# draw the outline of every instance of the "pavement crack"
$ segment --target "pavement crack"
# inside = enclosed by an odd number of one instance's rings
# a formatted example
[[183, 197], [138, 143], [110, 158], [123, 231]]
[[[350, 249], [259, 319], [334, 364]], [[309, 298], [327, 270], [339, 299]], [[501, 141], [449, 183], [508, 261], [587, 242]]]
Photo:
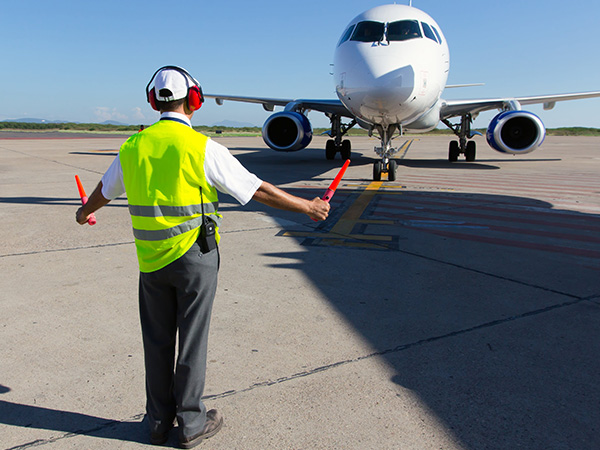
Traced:
[[0, 256], [0, 258], [19, 256], [37, 255], [41, 254], [62, 252], [100, 248], [134, 244], [134, 241], [127, 241], [123, 242], [111, 243], [86, 246], [64, 248], [52, 249], [48, 249], [36, 251], [25, 252], [5, 254]]
[[253, 384], [245, 388], [238, 390], [230, 390], [217, 394], [204, 396], [202, 400], [211, 400], [223, 398], [247, 392], [260, 388], [272, 386], [310, 376], [349, 364], [356, 363], [376, 357], [398, 353], [414, 348], [450, 338], [467, 334], [473, 332], [498, 326], [507, 323], [547, 313], [551, 311], [568, 307], [592, 299], [588, 298], [579, 298], [554, 305], [513, 316], [484, 323], [467, 328], [419, 340], [409, 343], [399, 345], [395, 347], [379, 351], [349, 359], [343, 360], [315, 368], [307, 371], [301, 372], [274, 380], [267, 380]]
[[23, 450], [29, 448], [50, 444], [66, 439], [78, 436], [98, 436], [100, 432], [111, 427], [133, 422], [139, 422], [146, 415], [141, 413], [124, 420], [109, 420], [97, 426], [65, 433], [61, 435], [45, 439], [37, 439], [33, 441], [5, 449], [7, 450]]

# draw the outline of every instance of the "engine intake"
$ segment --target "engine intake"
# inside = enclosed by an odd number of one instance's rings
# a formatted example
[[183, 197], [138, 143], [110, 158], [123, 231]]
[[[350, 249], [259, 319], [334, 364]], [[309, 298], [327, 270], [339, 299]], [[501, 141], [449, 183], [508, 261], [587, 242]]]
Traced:
[[308, 146], [312, 139], [312, 130], [311, 125], [307, 117], [300, 113], [294, 112], [284, 111], [273, 114], [269, 117], [264, 124], [262, 130], [262, 137], [266, 144], [271, 148], [277, 151], [289, 152], [300, 150]]
[[534, 114], [526, 111], [506, 111], [495, 116], [488, 127], [486, 135], [488, 144], [494, 149], [502, 153], [515, 154], [525, 154], [531, 152], [541, 145], [545, 137], [545, 127], [540, 118]]

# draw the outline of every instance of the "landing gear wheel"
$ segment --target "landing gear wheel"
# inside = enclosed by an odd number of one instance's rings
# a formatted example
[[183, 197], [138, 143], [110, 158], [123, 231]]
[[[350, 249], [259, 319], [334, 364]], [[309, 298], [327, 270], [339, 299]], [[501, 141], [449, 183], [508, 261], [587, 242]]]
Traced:
[[377, 161], [374, 163], [373, 170], [373, 180], [376, 181], [380, 181], [383, 168], [383, 164], [382, 161]]
[[476, 157], [476, 142], [474, 141], [468, 141], [466, 145], [465, 155], [466, 161], [470, 162], [475, 161]]
[[329, 160], [333, 160], [337, 151], [336, 149], [334, 140], [331, 139], [326, 142], [326, 159]]
[[456, 162], [460, 153], [458, 141], [451, 141], [449, 144], [449, 156], [448, 158], [449, 162]]
[[395, 160], [390, 160], [388, 164], [388, 180], [391, 181], [395, 181], [396, 179], [396, 174], [397, 164]]
[[351, 155], [351, 141], [349, 140], [343, 140], [342, 142], [341, 149], [340, 151], [342, 160], [346, 160], [350, 159]]

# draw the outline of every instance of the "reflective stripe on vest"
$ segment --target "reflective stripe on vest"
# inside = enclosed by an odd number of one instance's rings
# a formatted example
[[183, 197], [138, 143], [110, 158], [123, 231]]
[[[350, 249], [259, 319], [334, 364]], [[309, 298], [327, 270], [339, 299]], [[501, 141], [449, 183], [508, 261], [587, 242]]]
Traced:
[[147, 206], [133, 205], [129, 205], [129, 211], [132, 216], [149, 217], [157, 217], [170, 216], [174, 217], [191, 216], [204, 213], [207, 214], [215, 214], [218, 208], [218, 202], [212, 203], [205, 203], [204, 207], [200, 204], [185, 206], [178, 206], [156, 205]]
[[[129, 210], [132, 216], [147, 217], [160, 217], [169, 216], [173, 217], [190, 216], [202, 214], [202, 205], [193, 205], [180, 207], [159, 205], [149, 206], [141, 206], [129, 205]], [[190, 231], [202, 225], [202, 215], [201, 215], [174, 227], [157, 230], [149, 230], [133, 229], [134, 237], [141, 240], [154, 241], [165, 240], [186, 232]], [[215, 214], [218, 207], [218, 202], [204, 204], [204, 214], [219, 227], [221, 222], [221, 217]]]

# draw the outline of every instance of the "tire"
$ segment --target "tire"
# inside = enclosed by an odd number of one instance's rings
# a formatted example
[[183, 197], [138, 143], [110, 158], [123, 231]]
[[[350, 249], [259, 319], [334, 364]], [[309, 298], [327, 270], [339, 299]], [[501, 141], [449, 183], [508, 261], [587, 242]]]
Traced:
[[395, 160], [391, 160], [389, 161], [388, 170], [388, 180], [391, 181], [395, 181], [396, 179], [396, 174], [397, 164]]
[[373, 180], [376, 181], [381, 181], [381, 176], [383, 167], [383, 163], [381, 161], [377, 161], [374, 163], [373, 170]]
[[448, 158], [449, 162], [456, 162], [460, 153], [458, 141], [451, 141], [449, 144], [449, 156]]
[[474, 141], [468, 141], [467, 144], [465, 152], [466, 161], [470, 162], [475, 161], [476, 157], [476, 142]]
[[336, 150], [334, 141], [330, 139], [331, 140], [327, 140], [326, 145], [325, 151], [326, 153], [326, 159], [328, 160], [332, 160], [334, 159], [337, 152]]
[[351, 141], [345, 139], [342, 143], [340, 152], [342, 160], [347, 160], [351, 158]]

